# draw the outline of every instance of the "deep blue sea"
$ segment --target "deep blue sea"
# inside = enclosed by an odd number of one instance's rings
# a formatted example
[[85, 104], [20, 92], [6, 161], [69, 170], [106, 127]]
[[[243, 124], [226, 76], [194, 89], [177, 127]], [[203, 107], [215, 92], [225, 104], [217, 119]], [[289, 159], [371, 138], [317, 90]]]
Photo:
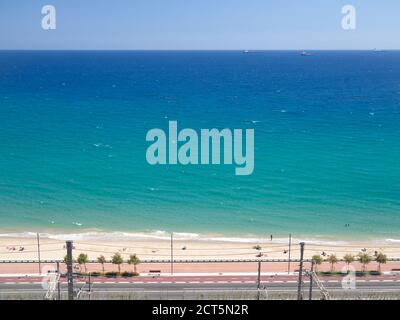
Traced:
[[[234, 236], [295, 234], [299, 236], [354, 239], [365, 238], [400, 238], [400, 52], [348, 52], [318, 51], [306, 57], [295, 51], [243, 52], [71, 51], [0, 51], [0, 229], [4, 232], [40, 231], [77, 233], [93, 230], [132, 232], [166, 231]], [[186, 128], [255, 128], [255, 169], [251, 176], [235, 176], [233, 165], [184, 166], [180, 165], [151, 166], [146, 161], [146, 132], [155, 127], [167, 129], [169, 120], [177, 120], [179, 129]]]

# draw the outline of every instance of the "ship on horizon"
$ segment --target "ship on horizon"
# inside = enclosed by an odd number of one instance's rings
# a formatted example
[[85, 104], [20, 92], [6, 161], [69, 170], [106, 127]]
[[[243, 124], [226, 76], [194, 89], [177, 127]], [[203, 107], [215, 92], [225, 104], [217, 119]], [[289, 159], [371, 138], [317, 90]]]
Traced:
[[312, 53], [306, 51], [302, 51], [301, 54], [301, 56], [312, 56]]

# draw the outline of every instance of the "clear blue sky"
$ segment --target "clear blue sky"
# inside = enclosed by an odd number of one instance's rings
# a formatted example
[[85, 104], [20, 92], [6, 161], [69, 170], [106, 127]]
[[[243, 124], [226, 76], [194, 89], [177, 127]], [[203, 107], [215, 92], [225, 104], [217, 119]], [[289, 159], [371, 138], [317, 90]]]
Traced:
[[[374, 48], [391, 49], [400, 49], [400, 0], [394, 0], [212, 0], [43, 0], [0, 0], [0, 49], [370, 49]], [[346, 4], [353, 4], [357, 9], [357, 29], [353, 31], [344, 31], [341, 27], [341, 7]], [[47, 4], [53, 4], [57, 10], [57, 30], [45, 31], [41, 28], [41, 7]]]

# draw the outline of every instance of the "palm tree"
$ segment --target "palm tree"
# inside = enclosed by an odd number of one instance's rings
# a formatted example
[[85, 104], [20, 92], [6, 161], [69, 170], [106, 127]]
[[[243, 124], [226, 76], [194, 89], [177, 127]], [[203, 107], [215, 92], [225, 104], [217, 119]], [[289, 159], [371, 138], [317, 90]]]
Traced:
[[118, 266], [118, 273], [120, 273], [120, 265], [123, 264], [123, 259], [120, 253], [116, 252], [118, 253], [115, 253], [112, 257], [112, 264], [114, 264]]
[[[65, 255], [63, 261], [65, 264], [68, 264], [68, 257], [69, 256]], [[72, 262], [74, 262], [74, 260], [72, 257]]]
[[366, 265], [370, 263], [372, 261], [372, 257], [369, 254], [365, 253], [360, 253], [358, 256], [359, 263], [360, 262], [363, 266], [362, 271], [365, 271], [366, 269]]
[[355, 261], [355, 257], [351, 254], [346, 254], [343, 258], [344, 260], [347, 265], [347, 271], [349, 271], [349, 267], [351, 263], [353, 263]]
[[99, 255], [101, 256], [97, 257], [97, 262], [101, 264], [102, 266], [102, 270], [104, 274], [105, 269], [104, 271], [104, 264], [106, 263], [106, 259], [103, 255]]
[[379, 272], [381, 272], [381, 264], [386, 264], [387, 260], [387, 256], [386, 255], [382, 253], [378, 253], [376, 257], [375, 261], [378, 262]]
[[130, 255], [128, 262], [128, 264], [133, 264], [134, 266], [134, 272], [137, 273], [137, 266], [140, 262], [140, 260], [137, 256], [136, 254], [132, 254], [134, 255]]
[[312, 260], [313, 260], [316, 266], [315, 267], [316, 272], [317, 270], [317, 266], [322, 264], [323, 260], [321, 256], [319, 255], [314, 255], [313, 257], [312, 255]]
[[79, 255], [77, 259], [78, 264], [81, 265], [83, 264], [85, 269], [85, 274], [87, 271], [86, 263], [88, 262], [88, 255], [83, 253], [82, 253], [80, 254]]
[[331, 265], [331, 272], [335, 271], [334, 270], [334, 263], [335, 265], [338, 261], [338, 259], [336, 255], [335, 254], [331, 254], [328, 258], [327, 260]]

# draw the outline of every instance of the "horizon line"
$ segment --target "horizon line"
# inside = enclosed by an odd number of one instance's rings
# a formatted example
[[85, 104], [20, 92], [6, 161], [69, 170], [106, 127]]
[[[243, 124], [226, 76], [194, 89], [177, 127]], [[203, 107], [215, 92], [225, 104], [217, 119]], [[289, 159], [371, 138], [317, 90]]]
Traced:
[[226, 51], [236, 52], [238, 51], [251, 53], [256, 52], [284, 51], [368, 51], [373, 51], [377, 50], [377, 52], [394, 51], [400, 51], [400, 48], [396, 49], [379, 49], [375, 48], [369, 49], [317, 49], [319, 48], [313, 49], [303, 49], [305, 48], [299, 49], [78, 49], [74, 48], [70, 49], [26, 49], [28, 48], [20, 49], [1, 49], [0, 47], [0, 51], [169, 51], [173, 52], [180, 51], [215, 51], [228, 52]]

